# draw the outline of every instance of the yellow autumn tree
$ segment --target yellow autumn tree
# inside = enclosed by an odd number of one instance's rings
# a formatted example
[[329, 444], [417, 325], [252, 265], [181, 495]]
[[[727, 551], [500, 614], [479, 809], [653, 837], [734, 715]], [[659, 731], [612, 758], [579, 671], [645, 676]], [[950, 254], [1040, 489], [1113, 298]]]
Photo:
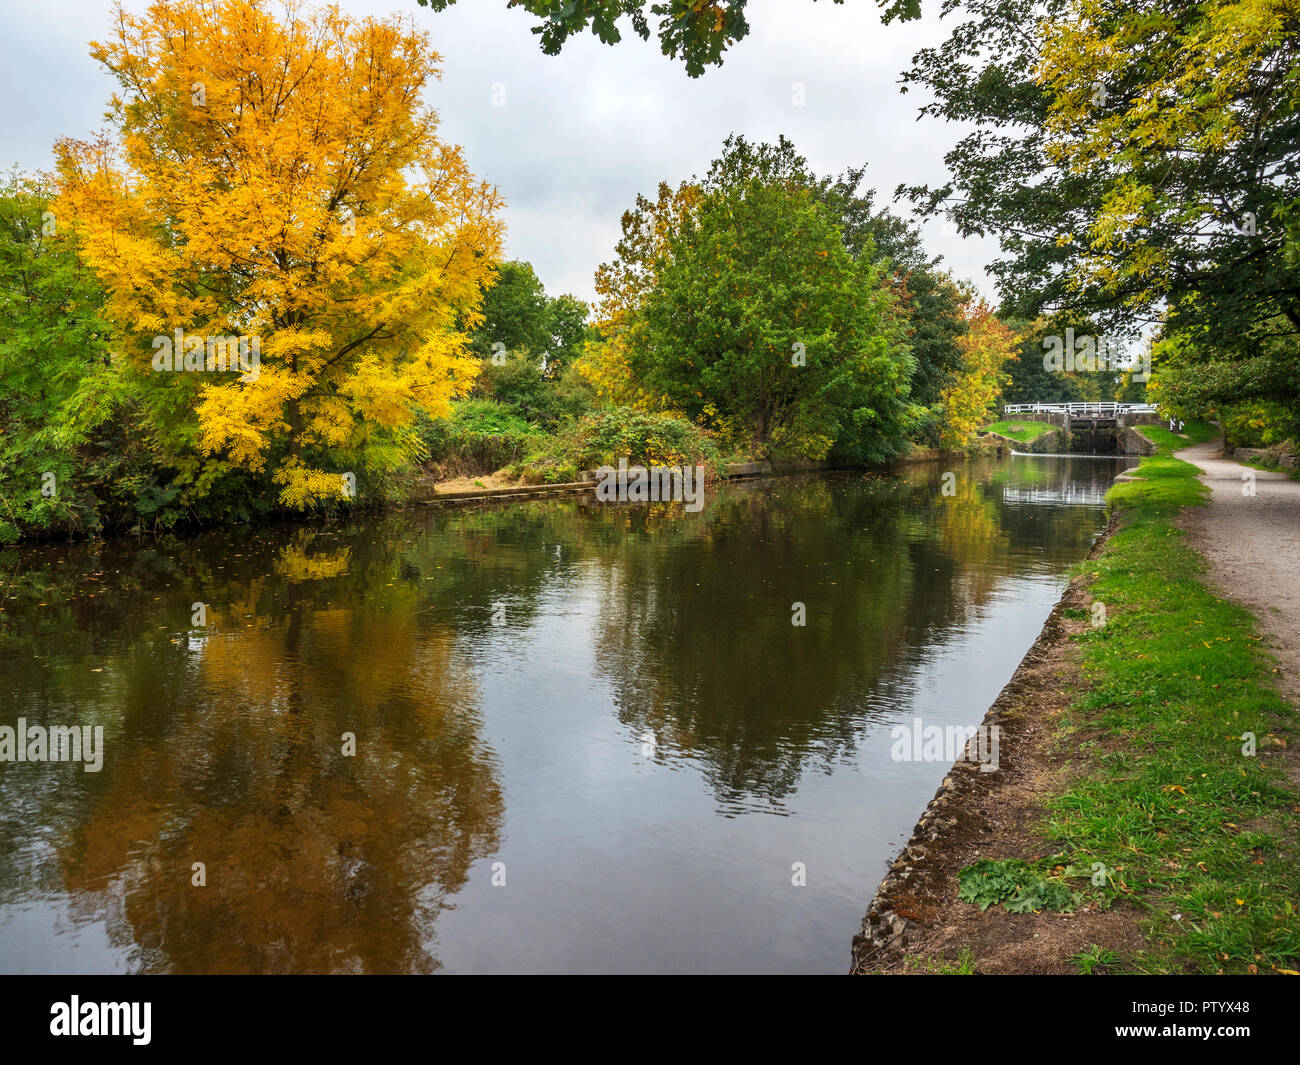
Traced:
[[418, 409], [438, 417], [473, 381], [478, 363], [466, 353], [464, 331], [477, 324], [479, 299], [501, 256], [500, 196], [470, 173], [460, 149], [439, 139], [437, 116], [422, 100], [440, 68], [427, 36], [402, 20], [350, 19], [333, 6], [310, 10], [293, 0], [272, 7], [266, 0], [157, 0], [139, 17], [117, 7], [111, 38], [90, 48], [122, 86], [111, 102], [111, 131], [92, 142], [59, 141], [60, 217], [70, 217], [86, 260], [110, 292], [107, 311], [123, 330], [122, 370], [146, 380], [157, 439], [191, 492], [200, 496], [223, 471], [233, 468], [262, 475], [284, 506], [298, 507], [355, 494], [408, 461], [417, 449], [411, 426]]
[[1013, 330], [1001, 321], [981, 298], [968, 305], [966, 312], [968, 331], [957, 339], [962, 358], [962, 366], [953, 382], [941, 392], [940, 401], [943, 413], [940, 446], [945, 449], [961, 449], [974, 439], [976, 431], [987, 422], [989, 412], [1007, 379], [1004, 367], [1014, 354], [1019, 338]]

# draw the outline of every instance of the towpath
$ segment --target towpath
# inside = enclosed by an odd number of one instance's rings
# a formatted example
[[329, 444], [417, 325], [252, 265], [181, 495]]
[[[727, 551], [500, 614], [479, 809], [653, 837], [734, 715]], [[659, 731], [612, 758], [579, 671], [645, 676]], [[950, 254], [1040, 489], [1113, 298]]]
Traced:
[[[1208, 560], [1210, 582], [1225, 597], [1250, 609], [1259, 620], [1260, 629], [1281, 669], [1280, 689], [1293, 706], [1300, 708], [1300, 483], [1285, 474], [1260, 471], [1220, 457], [1219, 444], [1212, 442], [1181, 449], [1176, 455], [1203, 470], [1200, 480], [1212, 491], [1208, 505], [1184, 509], [1184, 524], [1192, 544]], [[1245, 474], [1253, 475], [1253, 495], [1248, 490], [1251, 480]]]

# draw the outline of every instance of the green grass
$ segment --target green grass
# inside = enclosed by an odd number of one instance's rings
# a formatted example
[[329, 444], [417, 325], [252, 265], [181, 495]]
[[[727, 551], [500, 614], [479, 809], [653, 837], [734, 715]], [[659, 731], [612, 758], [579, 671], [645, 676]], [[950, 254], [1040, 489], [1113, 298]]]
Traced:
[[1220, 431], [1212, 424], [1199, 420], [1186, 423], [1182, 434], [1169, 431], [1160, 425], [1148, 426], [1140, 426], [1139, 430], [1162, 449], [1176, 450], [1194, 444], [1204, 443], [1220, 438]]
[[[1187, 544], [1173, 520], [1182, 507], [1205, 502], [1195, 467], [1169, 454], [1189, 440], [1158, 427], [1141, 429], [1161, 449], [1135, 471], [1143, 480], [1115, 485], [1107, 498], [1122, 524], [1098, 558], [1083, 568], [1096, 576], [1089, 591], [1106, 609], [1106, 623], [1080, 637], [1089, 689], [1070, 709], [1061, 742], [1080, 755], [1081, 777], [1049, 803], [1048, 835], [1061, 850], [1054, 860], [1076, 870], [1104, 868], [1104, 884], [1085, 893], [1106, 906], [1121, 898], [1148, 910], [1148, 950], [1127, 965], [1146, 971], [1240, 972], [1300, 969], [1300, 857], [1300, 800], [1276, 761], [1285, 742], [1294, 741], [1295, 713], [1279, 698], [1250, 613], [1215, 596], [1203, 582], [1204, 562]], [[1193, 441], [1213, 439], [1213, 427], [1191, 424], [1186, 435]], [[1243, 754], [1246, 732], [1255, 735], [1256, 756]]]
[[1070, 960], [1075, 964], [1077, 971], [1080, 975], [1096, 975], [1114, 971], [1119, 965], [1120, 961], [1119, 957], [1115, 952], [1093, 943], [1088, 949], [1072, 956]]
[[931, 958], [913, 955], [907, 956], [905, 963], [909, 969], [935, 975], [973, 975], [975, 971], [973, 954], [969, 948], [964, 948], [955, 961], [936, 960]]
[[1026, 444], [1030, 443], [1056, 428], [1048, 422], [1028, 421], [1002, 420], [983, 427], [986, 431]]

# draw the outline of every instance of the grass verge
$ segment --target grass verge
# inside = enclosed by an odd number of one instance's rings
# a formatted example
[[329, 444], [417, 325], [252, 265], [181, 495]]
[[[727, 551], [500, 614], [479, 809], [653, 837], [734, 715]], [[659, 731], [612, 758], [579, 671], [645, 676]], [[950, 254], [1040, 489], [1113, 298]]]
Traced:
[[1122, 899], [1148, 911], [1149, 950], [1116, 964], [1107, 958], [1106, 971], [1293, 972], [1300, 969], [1300, 832], [1300, 798], [1285, 771], [1288, 736], [1294, 737], [1295, 714], [1278, 695], [1250, 613], [1213, 595], [1203, 580], [1204, 560], [1187, 546], [1174, 520], [1182, 507], [1205, 502], [1195, 466], [1172, 457], [1174, 449], [1214, 437], [1208, 425], [1190, 424], [1185, 438], [1154, 426], [1141, 429], [1160, 449], [1134, 471], [1141, 479], [1116, 485], [1107, 496], [1120, 525], [1099, 556], [1084, 567], [1094, 575], [1090, 593], [1104, 608], [1104, 621], [1081, 637], [1088, 688], [1068, 712], [1061, 740], [1078, 752], [1077, 774], [1068, 788], [1048, 802], [1047, 836], [1061, 849], [1056, 861], [1073, 870], [1092, 870], [1092, 897], [1104, 906]]
[[1048, 422], [1003, 420], [982, 427], [984, 430], [1016, 441], [1024, 444], [1028, 444], [1049, 432], [1053, 431], [1055, 427]]

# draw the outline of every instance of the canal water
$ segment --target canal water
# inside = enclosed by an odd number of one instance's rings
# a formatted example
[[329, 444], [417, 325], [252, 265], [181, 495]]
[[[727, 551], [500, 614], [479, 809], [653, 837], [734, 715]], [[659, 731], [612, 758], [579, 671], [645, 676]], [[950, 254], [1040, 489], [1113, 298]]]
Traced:
[[948, 761], [894, 761], [892, 726], [977, 724], [1036, 636], [1067, 578], [1104, 526], [1103, 494], [1129, 457], [1016, 457], [880, 473], [792, 477], [721, 486], [698, 514], [675, 504], [605, 504], [574, 497], [470, 509], [417, 508], [343, 524], [223, 530], [185, 541], [34, 546], [0, 551], [0, 727], [102, 729], [101, 762], [0, 761], [0, 972], [845, 972], [856, 928], [878, 881], [950, 766]]

